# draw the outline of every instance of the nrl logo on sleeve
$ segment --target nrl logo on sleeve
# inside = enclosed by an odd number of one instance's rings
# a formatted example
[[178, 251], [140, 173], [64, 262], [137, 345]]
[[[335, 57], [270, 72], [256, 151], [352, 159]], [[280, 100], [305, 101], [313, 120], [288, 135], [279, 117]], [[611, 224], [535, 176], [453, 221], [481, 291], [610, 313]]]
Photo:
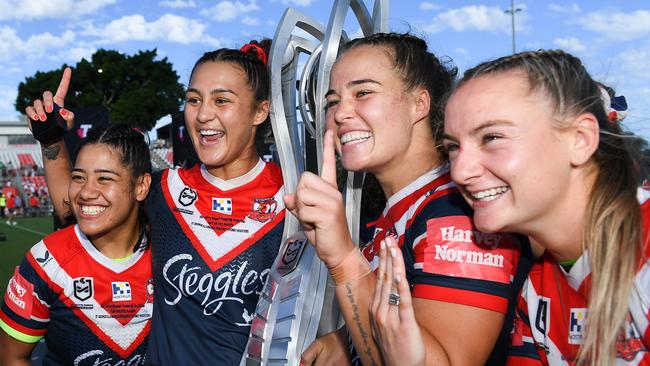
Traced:
[[178, 202], [182, 205], [184, 206], [188, 206], [192, 204], [197, 200], [198, 196], [197, 192], [189, 187], [185, 187], [180, 193], [178, 198]]
[[265, 222], [270, 220], [274, 218], [276, 214], [277, 206], [277, 201], [272, 197], [270, 198], [256, 198], [254, 199], [251, 212], [248, 216], [252, 219], [261, 222]]
[[85, 301], [89, 299], [93, 296], [93, 277], [80, 277], [74, 279], [73, 284], [73, 296], [80, 301]]

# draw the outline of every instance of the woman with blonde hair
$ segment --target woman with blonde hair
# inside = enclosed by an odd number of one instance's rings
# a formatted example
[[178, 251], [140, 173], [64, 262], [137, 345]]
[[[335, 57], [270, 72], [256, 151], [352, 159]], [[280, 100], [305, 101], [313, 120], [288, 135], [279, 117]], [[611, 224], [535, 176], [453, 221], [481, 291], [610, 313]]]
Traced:
[[[641, 365], [650, 363], [650, 276], [648, 228], [650, 224], [650, 203], [638, 189], [641, 164], [630, 152], [609, 95], [589, 74], [579, 59], [562, 51], [540, 51], [521, 53], [481, 64], [467, 71], [446, 105], [444, 145], [450, 156], [452, 177], [473, 209], [476, 227], [486, 232], [509, 231], [528, 235], [546, 250], [533, 266], [520, 295], [508, 364], [581, 365]], [[408, 356], [408, 347], [417, 351], [418, 335], [408, 331], [410, 310], [407, 301], [403, 301], [398, 312], [391, 312], [392, 324], [379, 330], [388, 338], [401, 333], [411, 341], [411, 346], [397, 348], [397, 342], [381, 344], [389, 351]], [[401, 278], [403, 269], [400, 259], [396, 256], [385, 264], [390, 276]], [[400, 281], [397, 285], [403, 299], [410, 296]], [[380, 292], [376, 301], [385, 301]]]

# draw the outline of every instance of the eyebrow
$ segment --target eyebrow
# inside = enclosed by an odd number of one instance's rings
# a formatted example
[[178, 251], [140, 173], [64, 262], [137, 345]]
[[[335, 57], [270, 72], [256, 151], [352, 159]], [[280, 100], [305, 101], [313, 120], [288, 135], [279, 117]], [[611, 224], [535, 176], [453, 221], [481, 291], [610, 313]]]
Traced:
[[[97, 173], [105, 173], [112, 174], [118, 176], [120, 175], [116, 172], [112, 170], [108, 169], [95, 169], [94, 172]], [[79, 172], [84, 173], [85, 171], [84, 169], [78, 168], [74, 168], [70, 171], [75, 172]]]
[[[373, 79], [359, 79], [357, 80], [353, 80], [349, 82], [346, 84], [346, 88], [348, 88], [359, 85], [363, 84], [368, 83], [379, 85], [384, 85], [379, 82]], [[329, 89], [325, 95], [326, 99], [329, 95], [336, 94], [336, 93], [333, 89]]]
[[[220, 93], [230, 93], [236, 96], [238, 96], [238, 94], [231, 89], [225, 88], [215, 88], [210, 91], [211, 96], [212, 95]], [[186, 93], [195, 92], [193, 93], [201, 94], [199, 90], [195, 88], [188, 88], [186, 92]]]
[[[469, 134], [473, 136], [478, 134], [482, 131], [488, 128], [496, 126], [503, 125], [512, 126], [513, 124], [512, 122], [504, 120], [489, 120], [472, 129]], [[447, 139], [457, 141], [456, 138], [446, 133], [443, 133], [443, 139]]]

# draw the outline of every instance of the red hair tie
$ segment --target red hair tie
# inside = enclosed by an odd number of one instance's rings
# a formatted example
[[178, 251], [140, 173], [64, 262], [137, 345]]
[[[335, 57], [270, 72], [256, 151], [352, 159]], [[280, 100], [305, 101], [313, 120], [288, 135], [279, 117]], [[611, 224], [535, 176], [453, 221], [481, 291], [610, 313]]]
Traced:
[[240, 51], [246, 54], [252, 49], [255, 50], [257, 57], [265, 66], [267, 65], [267, 61], [268, 59], [266, 53], [263, 48], [256, 44], [255, 44], [250, 43], [245, 45], [240, 48]]

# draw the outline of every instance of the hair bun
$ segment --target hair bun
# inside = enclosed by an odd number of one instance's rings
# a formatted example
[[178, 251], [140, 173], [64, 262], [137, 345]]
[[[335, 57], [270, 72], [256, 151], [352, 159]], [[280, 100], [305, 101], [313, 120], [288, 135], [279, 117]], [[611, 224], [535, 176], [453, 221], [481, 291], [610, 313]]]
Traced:
[[259, 60], [266, 66], [268, 61], [268, 57], [266, 52], [259, 44], [251, 42], [241, 47], [240, 51], [248, 56], [251, 56]]

